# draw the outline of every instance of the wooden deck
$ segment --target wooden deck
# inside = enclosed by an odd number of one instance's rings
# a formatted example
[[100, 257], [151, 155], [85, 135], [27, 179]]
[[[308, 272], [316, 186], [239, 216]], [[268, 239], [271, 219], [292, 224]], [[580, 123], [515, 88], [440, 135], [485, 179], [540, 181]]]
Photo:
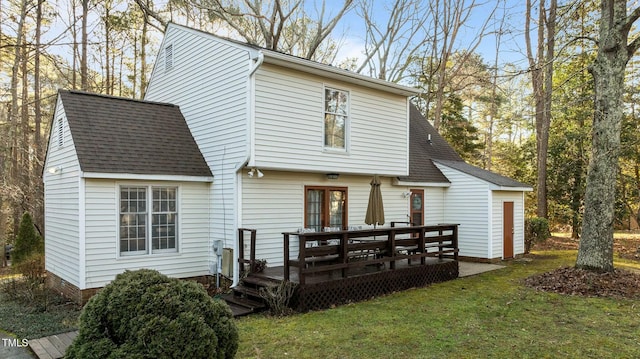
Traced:
[[284, 266], [269, 267], [258, 273], [254, 270], [256, 258], [255, 246], [256, 230], [240, 229], [240, 247], [243, 248], [244, 232], [251, 231], [251, 242], [249, 260], [244, 259], [244, 253], [239, 253], [239, 264], [249, 270], [247, 277], [234, 292], [234, 297], [258, 300], [260, 288], [287, 281], [297, 287], [289, 306], [301, 311], [327, 308], [335, 305], [358, 301], [384, 294], [457, 278], [459, 274], [457, 224], [444, 224], [435, 226], [418, 226], [392, 227], [362, 230], [348, 230], [325, 232], [284, 233]]
[[38, 339], [29, 340], [29, 346], [39, 359], [56, 359], [63, 358], [67, 348], [69, 347], [78, 334], [77, 330], [72, 332], [64, 333], [50, 336]]

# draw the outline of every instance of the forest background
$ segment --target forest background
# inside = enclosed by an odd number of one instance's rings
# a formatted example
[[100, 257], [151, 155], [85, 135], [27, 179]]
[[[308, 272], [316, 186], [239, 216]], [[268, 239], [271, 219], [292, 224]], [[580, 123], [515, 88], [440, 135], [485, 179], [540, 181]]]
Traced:
[[[480, 0], [388, 0], [382, 1], [222, 0], [77, 0], [55, 1], [33, 0], [0, 0], [0, 244], [12, 242], [24, 211], [32, 212], [37, 229], [43, 232], [43, 164], [58, 89], [72, 89], [142, 99], [164, 29], [169, 21], [420, 89], [422, 94], [413, 100], [426, 117], [468, 162], [532, 185], [536, 189], [527, 195], [527, 217], [547, 217], [554, 228], [571, 231], [574, 238], [580, 235], [594, 106], [594, 84], [589, 69], [596, 55], [599, 5], [597, 1], [511, 0], [484, 1]], [[615, 226], [619, 229], [636, 229], [640, 220], [640, 132], [636, 101], [640, 91], [640, 65], [632, 59], [627, 67], [622, 143], [616, 189]]]

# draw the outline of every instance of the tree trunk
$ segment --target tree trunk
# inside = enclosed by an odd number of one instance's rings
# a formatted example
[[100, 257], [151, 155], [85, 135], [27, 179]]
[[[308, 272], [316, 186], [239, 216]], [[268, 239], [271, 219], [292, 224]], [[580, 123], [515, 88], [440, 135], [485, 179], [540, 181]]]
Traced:
[[88, 0], [82, 0], [82, 22], [81, 37], [82, 44], [80, 64], [81, 80], [81, 89], [84, 91], [88, 91], [88, 85], [87, 50], [88, 45], [87, 30], [88, 5]]
[[639, 40], [627, 45], [629, 29], [640, 14], [640, 9], [636, 9], [632, 15], [627, 17], [625, 0], [603, 0], [601, 4], [601, 17], [598, 52], [595, 61], [589, 69], [594, 79], [595, 91], [595, 106], [592, 139], [592, 153], [588, 168], [585, 198], [585, 208], [582, 237], [576, 263], [577, 268], [601, 271], [613, 271], [613, 240], [615, 192], [620, 146], [620, 137], [623, 112], [623, 99], [625, 71], [627, 62], [640, 45]]

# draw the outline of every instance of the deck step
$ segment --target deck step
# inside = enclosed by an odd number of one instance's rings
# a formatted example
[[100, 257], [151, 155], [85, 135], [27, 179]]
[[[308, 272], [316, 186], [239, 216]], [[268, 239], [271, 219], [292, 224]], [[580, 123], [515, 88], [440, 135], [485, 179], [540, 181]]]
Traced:
[[266, 304], [262, 302], [255, 301], [245, 297], [241, 297], [233, 294], [226, 294], [221, 296], [222, 299], [225, 300], [231, 309], [235, 317], [249, 314], [262, 311], [266, 309]]
[[266, 277], [258, 276], [254, 274], [242, 279], [243, 286], [244, 285], [251, 285], [255, 287], [273, 287], [278, 286], [280, 282]]
[[251, 287], [245, 286], [241, 284], [233, 288], [234, 295], [237, 296], [248, 298], [253, 298], [256, 300], [261, 300], [261, 296], [260, 294], [259, 287]]
[[232, 303], [253, 309], [262, 309], [266, 308], [266, 304], [263, 302], [255, 300], [245, 297], [238, 296], [233, 294], [226, 294], [221, 297], [228, 303]]
[[238, 305], [233, 303], [227, 302], [227, 303], [230, 308], [232, 312], [234, 317], [244, 316], [255, 312], [253, 309]]

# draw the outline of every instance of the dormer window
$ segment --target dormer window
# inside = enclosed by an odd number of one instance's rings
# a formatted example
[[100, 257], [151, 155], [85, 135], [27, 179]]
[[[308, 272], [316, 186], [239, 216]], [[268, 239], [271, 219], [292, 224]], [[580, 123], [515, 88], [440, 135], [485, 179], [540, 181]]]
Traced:
[[331, 88], [325, 88], [324, 99], [324, 148], [334, 150], [347, 150], [347, 145], [348, 116], [349, 110], [349, 92]]

